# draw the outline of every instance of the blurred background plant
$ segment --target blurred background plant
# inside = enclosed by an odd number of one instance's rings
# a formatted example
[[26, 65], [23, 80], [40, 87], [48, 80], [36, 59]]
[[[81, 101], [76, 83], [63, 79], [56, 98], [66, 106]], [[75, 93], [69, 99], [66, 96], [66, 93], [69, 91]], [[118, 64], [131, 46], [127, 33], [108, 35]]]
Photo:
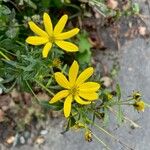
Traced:
[[[93, 63], [92, 52], [93, 49], [98, 49], [103, 50], [107, 45], [100, 45], [99, 38], [96, 37], [97, 28], [91, 27], [84, 19], [101, 18], [101, 22], [102, 26], [111, 25], [124, 17], [138, 16], [140, 12], [139, 4], [134, 3], [130, 0], [124, 1], [120, 3], [115, 0], [78, 0], [80, 1], [72, 0], [14, 0], [0, 0], [0, 78], [0, 102], [1, 100], [0, 109], [0, 122], [6, 124], [13, 120], [13, 131], [21, 132], [30, 127], [33, 120], [39, 122], [42, 120], [46, 120], [48, 116], [52, 114], [51, 110], [60, 111], [63, 109], [63, 102], [59, 102], [55, 104], [49, 104], [48, 101], [60, 87], [56, 85], [53, 74], [57, 71], [67, 74], [68, 70], [74, 59], [78, 61], [82, 70]], [[109, 81], [104, 79], [102, 75], [95, 72], [94, 76], [91, 79], [91, 81], [96, 81], [101, 84], [101, 88], [99, 92], [99, 100], [91, 105], [81, 107], [77, 104], [74, 105], [72, 114], [66, 121], [66, 128], [64, 132], [68, 131], [70, 128], [85, 129], [85, 138], [87, 141], [91, 141], [93, 137], [97, 138], [95, 134], [91, 131], [91, 124], [97, 127], [102, 131], [112, 137], [107, 131], [95, 124], [95, 119], [101, 119], [103, 125], [107, 125], [109, 121], [109, 112], [115, 113], [119, 125], [125, 118], [122, 111], [122, 105], [132, 106], [139, 111], [143, 111], [146, 105], [142, 99], [140, 94], [138, 98], [132, 95], [128, 100], [122, 100], [120, 88], [118, 84], [114, 88], [111, 77], [114, 77], [116, 69], [107, 76], [110, 76]], [[28, 25], [28, 21], [32, 21], [42, 27], [43, 23], [42, 16], [45, 11], [49, 13], [54, 25], [63, 14], [69, 14], [69, 20], [67, 25], [68, 29], [78, 26], [81, 30], [79, 34], [70, 40], [77, 44], [79, 47], [79, 52], [73, 54], [62, 51], [57, 47], [54, 47], [47, 59], [42, 59], [41, 55], [42, 47], [30, 46], [25, 43], [25, 38], [31, 34]], [[99, 139], [103, 145], [107, 147], [104, 142]], [[94, 30], [94, 37], [90, 32]], [[116, 105], [115, 110], [112, 107]], [[7, 104], [6, 99], [9, 99]]]

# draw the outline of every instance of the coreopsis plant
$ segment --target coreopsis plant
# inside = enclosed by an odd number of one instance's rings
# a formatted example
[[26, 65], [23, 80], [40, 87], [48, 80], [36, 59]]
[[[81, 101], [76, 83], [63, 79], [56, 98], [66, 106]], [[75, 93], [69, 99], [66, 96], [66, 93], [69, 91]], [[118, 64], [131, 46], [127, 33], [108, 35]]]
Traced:
[[[14, 49], [14, 53], [5, 51], [0, 51], [0, 55], [2, 56], [2, 63], [0, 63], [0, 73], [3, 78], [11, 78], [5, 82], [1, 78], [0, 83], [5, 91], [10, 91], [17, 83], [17, 87], [19, 86], [21, 90], [25, 90], [32, 93], [39, 104], [47, 110], [54, 110], [61, 111], [63, 110], [66, 121], [66, 128], [64, 132], [70, 129], [80, 129], [84, 130], [85, 136], [85, 140], [92, 141], [93, 136], [100, 142], [108, 149], [110, 149], [102, 140], [98, 138], [94, 132], [91, 127], [94, 126], [101, 131], [113, 138], [120, 143], [122, 142], [103, 128], [101, 126], [108, 124], [109, 118], [110, 113], [115, 115], [118, 121], [117, 123], [120, 124], [125, 119], [131, 123], [134, 122], [123, 115], [122, 106], [132, 106], [135, 110], [140, 111], [144, 111], [147, 105], [142, 99], [142, 95], [138, 92], [134, 92], [131, 96], [124, 100], [122, 99], [121, 94], [121, 90], [118, 84], [115, 89], [107, 88], [100, 78], [98, 74], [94, 74], [94, 67], [84, 67], [89, 65], [92, 66], [91, 62], [89, 62], [85, 65], [81, 65], [82, 58], [74, 60], [74, 54], [72, 57], [72, 53], [69, 53], [69, 61], [66, 59], [64, 59], [66, 55], [59, 49], [63, 49], [67, 52], [75, 52], [80, 51], [77, 45], [73, 44], [71, 40], [67, 41], [65, 40], [77, 35], [79, 31], [78, 27], [66, 32], [62, 32], [65, 26], [69, 15], [63, 15], [58, 22], [54, 28], [50, 17], [48, 13], [44, 13], [43, 18], [44, 30], [40, 28], [32, 21], [28, 22], [30, 28], [36, 35], [27, 37], [26, 41], [29, 45], [25, 45], [25, 47], [23, 43], [17, 41], [18, 45]], [[40, 87], [44, 91], [45, 91], [49, 94], [50, 98], [48, 101], [43, 101], [36, 96], [35, 90]], [[42, 59], [41, 56], [40, 47], [34, 47], [30, 50], [30, 45], [45, 45], [42, 51]], [[6, 90], [4, 84], [11, 80], [13, 82], [12, 87]], [[102, 121], [102, 124], [96, 124], [95, 119]], [[20, 51], [15, 52], [18, 48]], [[54, 45], [58, 45], [54, 49]], [[83, 44], [83, 37], [81, 35], [82, 39]], [[88, 41], [86, 39], [86, 44]]]
[[49, 52], [52, 47], [53, 43], [54, 43], [58, 46], [64, 50], [68, 52], [74, 52], [78, 51], [78, 47], [74, 44], [70, 42], [64, 41], [65, 40], [70, 38], [77, 34], [79, 31], [78, 27], [66, 32], [62, 32], [68, 19], [68, 15], [63, 15], [58, 22], [54, 28], [53, 30], [53, 27], [50, 16], [46, 13], [44, 13], [43, 18], [44, 25], [45, 29], [45, 31], [38, 27], [34, 22], [30, 21], [29, 24], [30, 29], [37, 35], [35, 36], [29, 36], [26, 40], [26, 42], [32, 45], [40, 45], [45, 44], [45, 45], [42, 51], [42, 54], [44, 58], [47, 57]]

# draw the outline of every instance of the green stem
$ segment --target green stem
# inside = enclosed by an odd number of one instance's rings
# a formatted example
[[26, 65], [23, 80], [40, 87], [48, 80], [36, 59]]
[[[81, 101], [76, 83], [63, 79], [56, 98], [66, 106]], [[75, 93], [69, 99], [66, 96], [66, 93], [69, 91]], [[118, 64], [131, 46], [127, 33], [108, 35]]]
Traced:
[[15, 86], [17, 82], [17, 81], [16, 79], [9, 89], [6, 90], [6, 93], [9, 93]]
[[118, 102], [114, 102], [105, 104], [102, 105], [102, 104], [96, 107], [95, 110], [97, 110], [101, 108], [104, 108], [111, 105], [111, 106], [118, 105], [132, 105], [134, 104], [126, 103], [124, 102], [126, 101], [122, 101]]
[[53, 96], [56, 95], [54, 93], [41, 83], [37, 80], [35, 78], [34, 81], [44, 89], [50, 94]]
[[24, 47], [26, 47], [26, 44], [23, 43], [19, 41], [16, 41], [16, 43]]
[[94, 123], [89, 119], [87, 120], [91, 123], [101, 131], [105, 133], [111, 137], [115, 140], [117, 141], [122, 145], [128, 149], [132, 150], [131, 149], [133, 148], [131, 148], [127, 145], [121, 141], [113, 135], [111, 134], [103, 128], [98, 125]]
[[28, 80], [25, 81], [32, 94], [33, 94], [36, 99], [38, 104], [40, 103], [40, 101], [36, 95], [27, 81]]
[[148, 104], [144, 102], [145, 104], [145, 106], [150, 107], [150, 104]]
[[[140, 126], [130, 119], [128, 118], [129, 117], [123, 116], [124, 119], [128, 121], [133, 125], [139, 128], [141, 128], [141, 126]], [[118, 113], [110, 107], [108, 105], [107, 108], [115, 115]]]
[[4, 57], [6, 60], [10, 61], [10, 59], [1, 51], [0, 50], [0, 55]]
[[7, 52], [7, 53], [12, 55], [15, 56], [17, 56], [13, 53], [12, 53], [4, 48], [0, 47], [1, 50]]
[[66, 63], [63, 68], [59, 67], [58, 69], [60, 69], [63, 74], [67, 75], [69, 74], [65, 71], [67, 67]]
[[[16, 27], [20, 27], [24, 25], [15, 25], [10, 27], [12, 27], [12, 28]], [[4, 26], [0, 26], [3, 27], [8, 27], [8, 25], [2, 25]]]
[[122, 100], [122, 102], [127, 102], [135, 99], [132, 98], [130, 98], [126, 100]]
[[93, 137], [97, 140], [102, 144], [104, 145], [107, 150], [111, 150], [103, 141], [92, 132]]

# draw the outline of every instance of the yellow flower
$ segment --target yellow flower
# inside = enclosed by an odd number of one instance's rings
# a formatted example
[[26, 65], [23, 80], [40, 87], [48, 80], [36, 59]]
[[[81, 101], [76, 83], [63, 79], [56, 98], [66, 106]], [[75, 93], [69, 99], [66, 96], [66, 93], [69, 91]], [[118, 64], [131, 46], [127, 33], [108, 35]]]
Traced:
[[113, 96], [112, 94], [108, 93], [107, 92], [107, 96], [106, 94], [108, 100], [112, 100]]
[[143, 111], [144, 112], [145, 107], [145, 103], [144, 102], [140, 100], [141, 101], [136, 101], [133, 106], [134, 106], [135, 109], [139, 111]]
[[77, 103], [84, 105], [89, 104], [94, 100], [98, 99], [98, 93], [95, 92], [100, 88], [100, 85], [98, 83], [94, 82], [84, 82], [93, 74], [93, 70], [94, 71], [92, 67], [90, 67], [86, 69], [78, 76], [79, 66], [77, 62], [78, 61], [74, 61], [69, 70], [69, 77], [68, 81], [67, 78], [60, 72], [56, 72], [55, 75], [54, 75], [57, 82], [61, 87], [65, 88], [65, 90], [63, 90], [57, 93], [50, 101], [50, 103], [54, 103], [61, 99], [65, 98], [64, 107], [64, 113], [65, 117], [69, 117], [71, 110], [71, 105], [74, 99]]
[[52, 66], [55, 67], [59, 68], [61, 65], [61, 60], [59, 58], [55, 58], [52, 62]]
[[69, 52], [73, 52], [78, 51], [78, 47], [74, 44], [70, 42], [64, 41], [65, 40], [72, 37], [78, 33], [79, 31], [79, 29], [77, 28], [75, 28], [69, 31], [65, 32], [62, 33], [63, 30], [68, 19], [68, 17], [67, 15], [63, 15], [54, 28], [53, 30], [53, 26], [50, 17], [47, 13], [44, 13], [43, 18], [44, 25], [45, 29], [45, 31], [38, 27], [34, 22], [30, 21], [29, 24], [30, 29], [38, 36], [29, 36], [26, 40], [27, 43], [33, 45], [40, 45], [45, 44], [45, 45], [42, 52], [43, 57], [45, 58], [47, 57], [49, 52], [51, 48], [53, 43], [54, 43], [58, 46], [64, 50]]
[[86, 131], [84, 137], [85, 135], [85, 140], [89, 142], [93, 141], [92, 140], [92, 134], [90, 130], [88, 130]]

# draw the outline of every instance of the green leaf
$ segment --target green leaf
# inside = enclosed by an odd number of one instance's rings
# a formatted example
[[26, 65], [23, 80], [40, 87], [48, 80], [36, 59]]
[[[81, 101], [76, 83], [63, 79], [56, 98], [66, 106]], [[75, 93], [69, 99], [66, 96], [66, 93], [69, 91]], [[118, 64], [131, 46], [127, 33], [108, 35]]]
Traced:
[[8, 15], [12, 12], [11, 11], [8, 7], [4, 5], [0, 5], [0, 16], [3, 15]]
[[[124, 121], [123, 113], [122, 109], [121, 104], [118, 104], [118, 108], [117, 117], [117, 121], [119, 125]], [[118, 98], [118, 102], [120, 103], [121, 99], [121, 91], [120, 86], [118, 83], [116, 86], [116, 90]]]
[[120, 85], [118, 83], [116, 86], [116, 92], [118, 97], [118, 101], [122, 100], [121, 99], [121, 92]]
[[75, 125], [76, 121], [74, 117], [73, 116], [69, 118], [67, 125], [64, 131], [60, 133], [62, 133], [63, 134], [67, 132], [68, 130], [69, 132], [69, 129]]
[[85, 32], [83, 32], [77, 36], [79, 40], [79, 45], [78, 43], [79, 47], [79, 51], [76, 55], [76, 59], [78, 60], [81, 65], [88, 64], [89, 64], [90, 61], [91, 63], [91, 52], [90, 48], [91, 50], [91, 45], [88, 40], [88, 36], [87, 32], [83, 31]]
[[117, 121], [119, 125], [124, 121], [123, 112], [121, 106], [122, 105], [118, 105], [117, 120]]
[[1, 41], [0, 40], [0, 44], [1, 48], [3, 48], [9, 51], [9, 50], [15, 52], [15, 54], [17, 50], [22, 50], [22, 48], [16, 44], [13, 40], [6, 38], [8, 39], [5, 39]]
[[94, 113], [93, 112], [92, 119], [92, 125], [94, 123], [96, 118], [96, 114]]
[[46, 8], [48, 8], [50, 5], [50, 0], [42, 0], [41, 2], [43, 7]]
[[17, 36], [19, 32], [19, 28], [17, 27], [10, 27], [6, 32], [7, 37], [12, 39], [16, 37]]
[[72, 115], [69, 121], [69, 127], [73, 127], [75, 125], [76, 121], [74, 117]]
[[53, 110], [58, 111], [63, 109], [63, 103], [62, 102], [58, 102], [53, 104], [51, 104], [47, 101], [41, 101], [40, 104], [42, 107], [48, 110]]
[[61, 0], [55, 0], [53, 1], [52, 1], [54, 5], [54, 7], [61, 8], [63, 5]]
[[104, 118], [103, 122], [104, 126], [107, 126], [109, 121], [109, 116], [108, 109], [106, 108], [104, 108]]
[[132, 6], [132, 9], [135, 14], [139, 14], [140, 10], [139, 4], [138, 3], [134, 3]]
[[88, 40], [88, 36], [86, 32], [84, 32], [82, 33], [77, 36], [79, 40], [79, 44], [78, 42], [79, 48], [79, 52], [82, 53], [86, 51], [90, 51], [91, 45]]
[[91, 61], [91, 51], [85, 50], [87, 51], [85, 51], [82, 53], [78, 53], [76, 54], [76, 58], [79, 62], [81, 65], [90, 63]]
[[34, 3], [30, 0], [24, 0], [31, 8], [36, 9], [37, 9], [37, 7], [35, 3]]

